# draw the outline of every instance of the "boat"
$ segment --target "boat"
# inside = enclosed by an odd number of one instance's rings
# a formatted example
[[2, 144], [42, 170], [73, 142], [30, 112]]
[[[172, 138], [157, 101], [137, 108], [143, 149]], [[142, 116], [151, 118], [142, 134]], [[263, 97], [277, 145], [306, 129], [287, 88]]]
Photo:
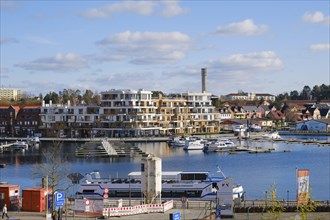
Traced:
[[[172, 171], [162, 171], [162, 185], [161, 198], [168, 199], [180, 198], [184, 197], [199, 200], [215, 200], [217, 191], [220, 187], [222, 183], [226, 178], [224, 175], [216, 177], [211, 176], [209, 172], [194, 172]], [[109, 197], [117, 199], [122, 198], [142, 198], [141, 187], [142, 178], [141, 176], [141, 172], [132, 172], [128, 174], [128, 178], [101, 178], [98, 171], [94, 171], [94, 172], [87, 174], [78, 188], [76, 195], [78, 197], [90, 199], [95, 199], [102, 198], [105, 191], [107, 191]], [[244, 191], [242, 185], [233, 185], [233, 200], [237, 199], [244, 200]]]
[[206, 141], [197, 137], [191, 137], [185, 140], [185, 144], [183, 149], [186, 150], [203, 150], [204, 146], [206, 142]]
[[267, 139], [273, 139], [271, 140], [277, 139], [281, 139], [281, 137], [277, 131], [273, 131], [262, 135], [262, 138]]
[[186, 140], [185, 138], [180, 136], [175, 136], [177, 137], [173, 137], [171, 141], [169, 143], [170, 146], [177, 147], [183, 147], [185, 144], [185, 140]]
[[27, 142], [25, 141], [21, 141], [23, 140], [19, 141], [17, 140], [16, 142], [12, 144], [11, 148], [14, 150], [24, 150], [28, 149], [28, 145], [29, 146]]
[[226, 151], [235, 150], [237, 147], [231, 140], [227, 139], [225, 140], [213, 140], [206, 143], [203, 149], [204, 152], [213, 152]]
[[28, 145], [31, 146], [35, 146], [39, 144], [40, 144], [40, 140], [39, 137], [33, 137], [27, 141]]

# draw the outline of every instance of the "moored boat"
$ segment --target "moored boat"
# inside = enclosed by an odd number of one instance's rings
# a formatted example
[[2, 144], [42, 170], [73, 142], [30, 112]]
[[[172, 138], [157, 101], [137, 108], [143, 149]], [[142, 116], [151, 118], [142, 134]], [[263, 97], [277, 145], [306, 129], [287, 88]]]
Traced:
[[12, 149], [17, 150], [24, 150], [28, 149], [28, 143], [25, 141], [19, 141], [17, 140], [11, 147]]
[[[209, 172], [193, 172], [171, 171], [162, 171], [162, 183], [161, 198], [180, 198], [185, 197], [200, 200], [215, 200], [217, 190], [221, 187], [222, 181], [227, 178], [224, 176], [211, 176]], [[79, 188], [76, 194], [84, 198], [102, 198], [105, 191], [107, 191], [110, 198], [141, 198], [142, 194], [141, 190], [142, 184], [141, 185], [142, 179], [141, 172], [132, 172], [128, 174], [128, 178], [101, 178], [99, 172], [96, 171], [86, 175], [84, 183], [80, 184]], [[233, 185], [233, 199], [238, 199], [243, 200], [244, 196], [244, 191], [242, 185]]]
[[185, 145], [185, 141], [186, 139], [184, 137], [180, 136], [175, 136], [177, 137], [173, 137], [171, 141], [169, 142], [170, 146], [177, 147], [183, 147]]
[[217, 152], [226, 151], [235, 150], [237, 148], [235, 144], [230, 140], [226, 139], [228, 140], [213, 140], [206, 143], [203, 149], [204, 152]]
[[190, 138], [185, 140], [185, 144], [183, 149], [186, 150], [203, 150], [204, 146], [206, 142], [206, 141], [197, 137], [190, 137]]
[[273, 131], [262, 135], [262, 138], [269, 139], [273, 139], [271, 140], [277, 139], [281, 139], [281, 137], [277, 131]]

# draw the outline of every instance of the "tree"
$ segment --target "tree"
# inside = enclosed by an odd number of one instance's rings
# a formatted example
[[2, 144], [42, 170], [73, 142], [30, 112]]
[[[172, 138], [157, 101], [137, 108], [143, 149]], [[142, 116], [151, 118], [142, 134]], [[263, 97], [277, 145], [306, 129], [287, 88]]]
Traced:
[[290, 99], [293, 100], [299, 100], [299, 92], [296, 90], [294, 90], [290, 92]]
[[[264, 208], [266, 211], [269, 217], [269, 219], [273, 220], [281, 219], [280, 218], [281, 214], [286, 210], [283, 206], [281, 202], [281, 201], [278, 200], [276, 194], [277, 196], [277, 192], [276, 185], [274, 184], [270, 186], [269, 192], [268, 194], [266, 190], [266, 199], [265, 201], [266, 205]], [[268, 219], [267, 217], [262, 214], [261, 217], [263, 219]]]
[[54, 104], [60, 103], [59, 102], [59, 95], [55, 92], [50, 92], [44, 97], [44, 101], [47, 103], [49, 103], [49, 102], [51, 99]]
[[305, 85], [301, 93], [301, 95], [300, 95], [303, 100], [309, 100], [311, 97], [311, 90], [309, 86]]
[[164, 93], [161, 91], [152, 91], [152, 98], [159, 98], [159, 94], [160, 95], [163, 97], [164, 97]]
[[[63, 155], [62, 150], [62, 141], [54, 141], [51, 145], [46, 148], [42, 153], [42, 159], [41, 163], [36, 163], [32, 172], [32, 176], [36, 178], [43, 178], [44, 187], [47, 187], [51, 192], [53, 199], [55, 191], [67, 191], [71, 185], [67, 177], [69, 174], [71, 169], [69, 164], [67, 161], [67, 155]], [[52, 210], [55, 210], [54, 202], [53, 204]]]

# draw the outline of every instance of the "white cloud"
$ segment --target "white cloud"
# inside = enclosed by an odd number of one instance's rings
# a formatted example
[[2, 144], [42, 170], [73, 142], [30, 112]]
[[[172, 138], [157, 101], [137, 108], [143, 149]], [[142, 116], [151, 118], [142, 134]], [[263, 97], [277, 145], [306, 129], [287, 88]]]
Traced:
[[256, 52], [245, 54], [235, 54], [228, 57], [208, 61], [208, 67], [215, 68], [222, 72], [260, 72], [268, 71], [273, 70], [278, 70], [283, 68], [283, 62], [277, 56], [275, 52], [271, 51], [264, 51], [260, 52]]
[[170, 1], [164, 0], [163, 3], [165, 7], [164, 8], [162, 12], [162, 15], [166, 17], [173, 17], [182, 14], [187, 13], [189, 10], [186, 8], [181, 7], [178, 3], [178, 1]]
[[304, 21], [308, 23], [313, 23], [324, 24], [329, 25], [330, 23], [330, 17], [328, 16], [326, 17], [322, 12], [318, 11], [317, 11], [313, 13], [307, 12], [305, 13], [302, 18], [303, 20]]
[[38, 71], [45, 71], [62, 72], [75, 71], [88, 67], [86, 59], [76, 54], [72, 53], [63, 54], [61, 53], [57, 53], [54, 57], [42, 58], [26, 63], [18, 64], [14, 66], [20, 67], [27, 70]]
[[18, 43], [18, 40], [16, 38], [10, 37], [6, 37], [2, 38], [1, 36], [0, 41], [0, 45], [12, 43]]
[[108, 37], [96, 43], [107, 51], [109, 57], [115, 55], [124, 58], [132, 63], [139, 64], [154, 63], [175, 62], [181, 60], [185, 57], [185, 52], [191, 48], [191, 41], [190, 37], [180, 32], [136, 32], [126, 31]]
[[310, 45], [309, 49], [313, 51], [329, 51], [330, 49], [330, 44], [312, 44], [314, 45]]
[[245, 21], [232, 23], [228, 25], [223, 27], [219, 27], [216, 31], [215, 34], [226, 36], [229, 35], [229, 36], [234, 35], [250, 36], [263, 34], [264, 33], [268, 30], [268, 27], [265, 25], [258, 25], [254, 24], [253, 20], [249, 19], [246, 19]]
[[154, 7], [157, 3], [150, 1], [121, 1], [121, 2], [110, 4], [108, 4], [104, 6], [103, 7], [90, 9], [81, 14], [83, 15], [82, 16], [86, 18], [110, 18], [116, 13], [127, 12], [136, 13], [142, 15], [149, 15], [153, 13]]
[[[114, 14], [123, 13], [127, 12], [142, 15], [160, 14], [167, 17], [171, 17], [179, 15], [188, 12], [188, 9], [181, 7], [176, 0], [171, 1], [122, 1], [111, 4], [108, 4], [98, 8], [92, 8], [87, 10], [80, 15], [88, 19], [105, 19], [112, 18]], [[160, 10], [160, 13], [157, 11]]]

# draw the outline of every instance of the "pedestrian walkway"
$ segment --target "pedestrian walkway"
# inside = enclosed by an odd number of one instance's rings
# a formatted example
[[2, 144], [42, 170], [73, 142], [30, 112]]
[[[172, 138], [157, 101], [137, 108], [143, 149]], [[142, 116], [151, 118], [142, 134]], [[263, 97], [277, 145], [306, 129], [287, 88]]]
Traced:
[[[170, 213], [179, 211], [181, 215], [181, 220], [215, 220], [215, 214], [210, 215], [210, 213], [206, 213], [201, 209], [185, 209], [184, 211], [181, 209], [172, 209], [165, 213], [154, 213], [137, 215], [131, 216], [113, 217], [110, 219], [125, 220], [169, 220]], [[46, 218], [45, 213], [25, 212], [7, 212], [10, 218], [7, 220], [45, 220]], [[268, 214], [256, 213], [235, 213], [232, 219], [239, 220], [245, 220], [249, 219], [253, 220], [257, 220], [266, 219], [261, 217], [269, 216]], [[309, 213], [307, 218], [312, 220], [316, 219], [323, 220], [330, 220], [330, 212], [319, 212], [317, 213]], [[64, 213], [62, 220], [74, 220], [103, 219], [101, 218], [94, 217], [88, 216], [76, 216], [74, 218], [71, 214], [66, 216]], [[282, 220], [295, 219], [299, 219], [299, 213], [291, 212], [289, 213], [282, 213], [279, 219]]]

